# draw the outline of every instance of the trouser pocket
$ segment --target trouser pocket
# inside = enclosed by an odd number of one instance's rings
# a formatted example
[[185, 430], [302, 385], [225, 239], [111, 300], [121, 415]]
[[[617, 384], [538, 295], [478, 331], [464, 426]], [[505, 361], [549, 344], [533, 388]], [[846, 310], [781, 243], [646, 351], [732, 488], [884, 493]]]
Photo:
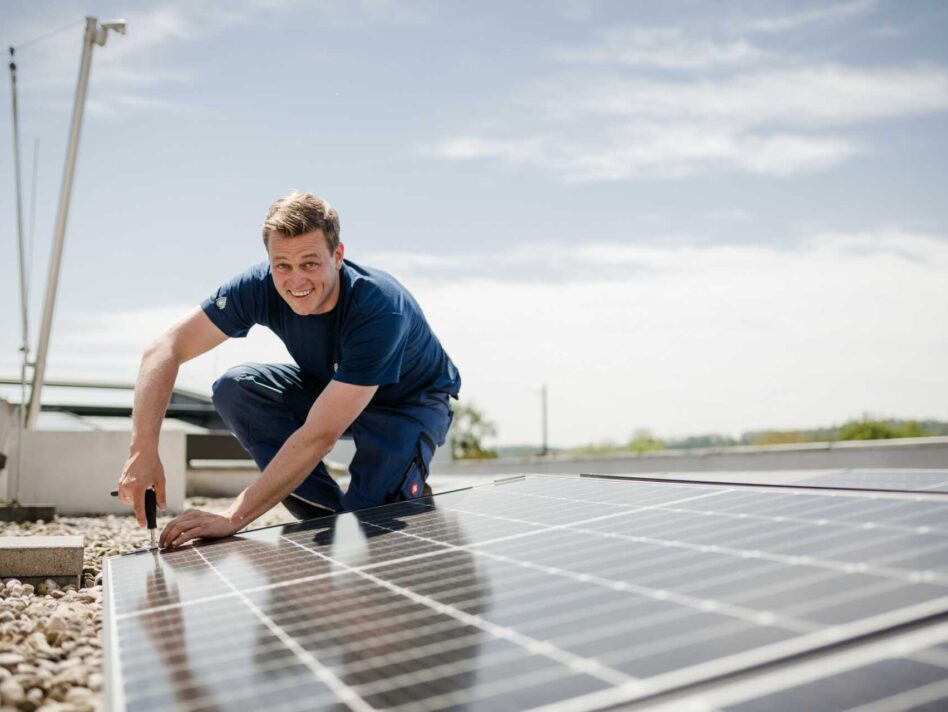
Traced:
[[416, 452], [403, 477], [401, 485], [397, 493], [395, 501], [403, 501], [413, 499], [421, 496], [429, 473], [429, 465], [433, 455], [435, 447], [432, 441], [426, 434], [422, 433], [416, 447]]

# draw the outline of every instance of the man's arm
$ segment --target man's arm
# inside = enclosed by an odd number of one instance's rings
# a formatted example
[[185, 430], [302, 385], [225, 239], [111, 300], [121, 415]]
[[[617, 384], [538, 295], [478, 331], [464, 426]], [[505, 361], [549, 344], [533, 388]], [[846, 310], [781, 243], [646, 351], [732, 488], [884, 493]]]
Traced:
[[160, 547], [180, 546], [195, 538], [210, 538], [227, 536], [236, 532], [280, 502], [296, 488], [328, 453], [338, 439], [369, 403], [379, 386], [359, 386], [332, 380], [315, 401], [303, 426], [290, 436], [258, 479], [241, 493], [222, 516], [199, 510], [189, 510], [170, 522], [162, 532], [159, 542]]
[[228, 338], [206, 315], [201, 308], [196, 308], [145, 349], [136, 383], [133, 406], [130, 453], [119, 482], [119, 500], [133, 506], [139, 525], [145, 527], [144, 491], [153, 485], [156, 492], [158, 507], [166, 509], [164, 471], [157, 453], [160, 430], [180, 365], [212, 349]]

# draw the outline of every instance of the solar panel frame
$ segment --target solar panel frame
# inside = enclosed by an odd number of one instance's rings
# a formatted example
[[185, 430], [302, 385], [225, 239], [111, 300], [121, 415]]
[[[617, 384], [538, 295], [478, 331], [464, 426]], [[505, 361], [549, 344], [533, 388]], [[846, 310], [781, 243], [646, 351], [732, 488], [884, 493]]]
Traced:
[[[926, 581], [919, 571], [887, 566], [859, 568], [858, 562], [827, 560], [793, 554], [772, 555], [751, 549], [731, 550], [726, 547], [635, 535], [631, 540], [621, 531], [612, 531], [632, 512], [657, 521], [676, 510], [699, 522], [710, 517], [729, 517], [740, 524], [750, 518], [738, 510], [759, 493], [772, 498], [775, 492], [765, 487], [633, 482], [633, 487], [608, 490], [608, 500], [593, 493], [604, 481], [584, 489], [582, 478], [542, 477], [545, 491], [552, 482], [569, 481], [571, 497], [530, 492], [529, 479], [519, 478], [456, 493], [394, 506], [398, 512], [419, 516], [402, 529], [391, 507], [365, 511], [359, 514], [362, 529], [380, 532], [376, 544], [405, 554], [394, 559], [379, 558], [366, 564], [347, 564], [344, 555], [327, 554], [318, 538], [325, 527], [321, 520], [288, 527], [276, 527], [245, 534], [243, 538], [162, 555], [143, 553], [131, 568], [140, 574], [167, 556], [182, 557], [184, 569], [212, 571], [228, 590], [185, 587], [194, 600], [177, 605], [157, 590], [157, 604], [143, 611], [130, 608], [129, 599], [141, 596], [141, 586], [116, 590], [112, 558], [106, 564], [108, 603], [104, 608], [110, 703], [120, 709], [125, 701], [113, 632], [122, 621], [194, 606], [239, 601], [288, 649], [294, 652], [317, 680], [355, 709], [362, 709], [352, 689], [309, 653], [253, 600], [264, 593], [351, 575], [488, 635], [555, 662], [565, 669], [601, 680], [609, 686], [575, 699], [576, 704], [606, 705], [671, 691], [683, 686], [832, 646], [843, 640], [911, 623], [920, 617], [948, 612], [948, 577], [938, 572]], [[451, 589], [452, 582], [465, 580], [461, 570], [455, 579], [444, 578], [451, 569], [438, 570], [426, 594], [400, 583], [399, 573], [411, 574], [415, 565], [426, 567], [460, 553], [498, 571], [515, 571], [538, 590], [555, 577], [571, 582], [560, 586], [574, 598], [557, 602], [568, 610], [571, 601], [598, 600], [598, 615], [610, 611], [604, 592], [618, 592], [627, 597], [638, 596], [651, 607], [660, 627], [662, 611], [674, 621], [675, 605], [708, 622], [705, 644], [718, 638], [717, 632], [740, 632], [757, 635], [769, 628], [787, 628], [794, 636], [750, 646], [746, 651], [698, 663], [688, 668], [662, 671], [654, 644], [641, 650], [655, 669], [651, 677], [639, 678], [614, 665], [624, 663], [631, 649], [616, 653], [608, 664], [542, 637], [538, 638], [464, 610], [479, 594], [472, 590], [473, 599], [464, 599], [465, 589]], [[725, 600], [680, 591], [681, 585], [663, 588], [643, 585], [644, 579], [627, 580], [583, 571], [572, 571], [523, 553], [511, 557], [519, 542], [539, 536], [562, 536], [555, 553], [562, 554], [573, 540], [612, 541], [679, 552], [684, 560], [694, 554], [691, 574], [714, 568], [722, 569], [716, 577], [701, 582], [726, 585], [729, 572], [715, 562], [745, 561], [761, 575], [783, 565], [811, 569], [813, 582], [833, 575], [878, 577], [879, 595], [900, 588], [923, 594], [915, 605], [868, 618], [840, 622], [837, 613], [832, 634], [827, 634], [819, 621], [763, 611]], [[248, 548], [241, 540], [282, 547], [279, 560], [316, 559], [327, 567], [320, 572], [254, 586], [252, 580], [234, 582], [221, 572], [228, 569], [228, 546]], [[826, 510], [846, 501], [871, 501], [879, 513], [898, 507], [898, 502], [932, 502], [933, 498], [922, 495], [811, 491], [800, 487], [769, 503], [778, 512], [789, 509], [791, 514], [775, 514], [767, 522], [796, 525], [793, 509], [803, 494], [818, 498]], [[914, 531], [919, 536], [948, 534], [938, 526], [884, 524], [865, 529], [858, 522], [848, 525], [851, 530], [880, 532], [880, 540]], [[471, 541], [461, 544], [459, 538], [472, 528], [462, 526], [464, 517], [492, 523], [485, 539], [479, 526]], [[430, 511], [451, 511], [456, 520], [415, 526]], [[486, 512], [460, 509], [456, 502], [471, 499], [473, 495], [491, 503]], [[530, 520], [508, 504], [517, 498], [529, 503]], [[725, 498], [732, 512], [714, 512], [700, 506], [712, 501], [723, 505]], [[459, 599], [441, 602], [445, 587]], [[802, 519], [802, 524], [826, 527], [819, 519]], [[935, 557], [946, 549], [944, 545], [928, 547]], [[289, 564], [283, 563], [264, 572], [284, 571]], [[661, 580], [658, 555], [653, 555], [657, 567], [653, 574]], [[934, 599], [925, 586], [946, 594]], [[620, 566], [609, 569], [616, 577], [624, 571]], [[420, 587], [425, 579], [415, 577], [413, 586]], [[948, 502], [934, 497], [941, 510]], [[671, 636], [664, 637], [666, 646], [676, 642]], [[670, 648], [681, 660], [682, 648]], [[678, 527], [676, 533], [687, 533], [689, 529]], [[874, 590], [861, 585], [860, 593]], [[735, 493], [731, 498], [720, 496], [725, 492]], [[529, 625], [539, 627], [542, 618]], [[581, 555], [579, 563], [590, 561]]]
[[834, 490], [838, 489], [873, 492], [911, 492], [948, 495], [948, 469], [920, 468], [860, 468], [835, 470], [746, 470], [693, 472], [661, 471], [642, 473], [581, 473], [581, 477], [628, 480], [648, 482], [673, 482], [726, 485], [754, 485], [778, 488], [801, 488]]

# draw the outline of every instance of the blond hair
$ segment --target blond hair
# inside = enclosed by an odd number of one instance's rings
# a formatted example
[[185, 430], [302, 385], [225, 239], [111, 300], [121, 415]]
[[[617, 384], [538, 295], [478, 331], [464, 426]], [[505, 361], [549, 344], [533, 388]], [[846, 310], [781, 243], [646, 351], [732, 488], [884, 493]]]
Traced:
[[320, 229], [324, 234], [330, 253], [334, 253], [339, 244], [340, 224], [338, 213], [329, 203], [313, 194], [294, 191], [288, 195], [278, 199], [270, 207], [266, 218], [262, 226], [263, 240], [267, 247], [270, 233], [274, 232], [284, 237], [295, 237]]

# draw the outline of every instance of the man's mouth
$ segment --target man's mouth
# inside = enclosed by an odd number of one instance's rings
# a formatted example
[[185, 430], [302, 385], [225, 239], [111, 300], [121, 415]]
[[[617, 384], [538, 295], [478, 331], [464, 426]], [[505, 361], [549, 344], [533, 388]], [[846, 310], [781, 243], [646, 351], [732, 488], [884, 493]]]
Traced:
[[302, 291], [298, 291], [288, 290], [293, 297], [300, 298], [304, 298], [310, 295], [314, 290], [314, 288], [310, 288], [310, 289]]

